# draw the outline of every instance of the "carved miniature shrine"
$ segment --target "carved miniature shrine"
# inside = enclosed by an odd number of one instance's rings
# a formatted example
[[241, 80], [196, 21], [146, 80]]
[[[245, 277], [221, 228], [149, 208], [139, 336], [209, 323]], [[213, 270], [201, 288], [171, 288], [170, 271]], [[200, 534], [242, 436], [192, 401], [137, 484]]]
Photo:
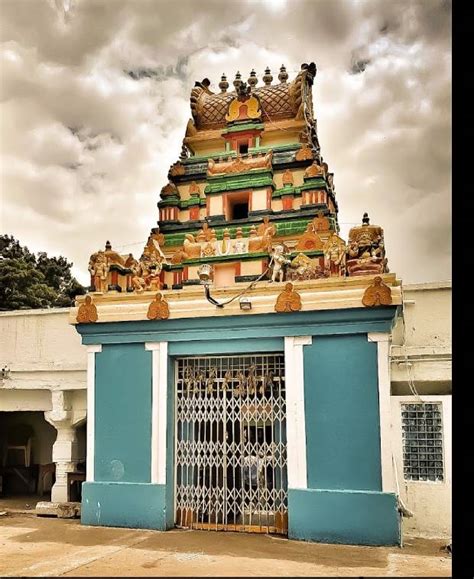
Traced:
[[276, 81], [267, 67], [260, 82], [254, 70], [245, 82], [237, 72], [231, 92], [224, 74], [215, 93], [208, 78], [196, 83], [191, 92], [191, 112], [179, 159], [171, 166], [158, 203], [158, 218], [140, 255], [119, 254], [109, 242], [90, 257], [91, 286], [88, 295], [79, 297], [70, 317], [89, 349], [88, 472], [83, 488], [82, 518], [85, 523], [163, 529], [179, 526], [199, 529], [278, 533], [306, 540], [368, 544], [398, 544], [400, 527], [390, 448], [388, 349], [390, 330], [401, 303], [401, 283], [388, 269], [382, 227], [372, 224], [361, 207], [362, 223], [350, 230], [347, 242], [340, 237], [334, 177], [321, 153], [312, 98], [317, 66], [305, 63], [292, 81], [283, 65]]

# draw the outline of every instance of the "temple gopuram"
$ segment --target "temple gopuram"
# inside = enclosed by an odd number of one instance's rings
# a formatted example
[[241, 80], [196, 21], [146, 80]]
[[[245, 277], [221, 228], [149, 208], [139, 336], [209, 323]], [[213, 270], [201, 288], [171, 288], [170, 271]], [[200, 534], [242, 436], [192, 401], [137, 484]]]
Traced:
[[215, 93], [208, 78], [194, 84], [190, 98], [191, 112], [179, 157], [171, 166], [159, 197], [157, 220], [140, 255], [117, 253], [109, 241], [90, 256], [91, 286], [87, 295], [78, 297], [70, 316], [88, 349], [88, 445], [87, 480], [82, 489], [82, 521], [87, 524], [159, 529], [178, 527], [210, 530], [274, 533], [311, 541], [388, 545], [400, 543], [400, 521], [390, 445], [389, 340], [401, 302], [401, 283], [388, 268], [382, 227], [372, 224], [363, 207], [361, 223], [350, 230], [347, 240], [341, 239], [334, 177], [321, 153], [312, 97], [317, 65], [305, 63], [292, 81], [283, 65], [276, 80], [267, 67], [260, 81], [253, 69], [245, 82], [238, 71], [232, 89], [224, 74]]

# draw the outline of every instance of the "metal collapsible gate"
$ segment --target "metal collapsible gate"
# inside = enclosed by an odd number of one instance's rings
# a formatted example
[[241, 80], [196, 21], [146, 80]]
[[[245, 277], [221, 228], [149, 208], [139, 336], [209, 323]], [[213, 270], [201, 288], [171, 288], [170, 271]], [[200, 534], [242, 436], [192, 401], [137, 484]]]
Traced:
[[198, 529], [275, 533], [287, 534], [287, 471], [284, 354], [190, 357], [176, 359], [176, 526]]

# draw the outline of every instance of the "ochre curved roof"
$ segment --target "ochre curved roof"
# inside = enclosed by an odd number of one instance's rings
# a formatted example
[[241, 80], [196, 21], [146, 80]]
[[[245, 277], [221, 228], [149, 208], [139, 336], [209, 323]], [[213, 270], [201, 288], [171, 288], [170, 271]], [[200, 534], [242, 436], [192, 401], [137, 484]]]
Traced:
[[[251, 92], [259, 97], [262, 108], [262, 121], [271, 121], [284, 119], [303, 118], [302, 108], [304, 85], [311, 86], [314, 76], [308, 69], [302, 69], [291, 83], [282, 83], [256, 88]], [[236, 91], [221, 93], [213, 93], [203, 84], [197, 82], [191, 93], [191, 109], [195, 125], [198, 130], [216, 129], [226, 125], [225, 117], [230, 103], [237, 95]], [[311, 90], [307, 90], [307, 104], [312, 112]]]

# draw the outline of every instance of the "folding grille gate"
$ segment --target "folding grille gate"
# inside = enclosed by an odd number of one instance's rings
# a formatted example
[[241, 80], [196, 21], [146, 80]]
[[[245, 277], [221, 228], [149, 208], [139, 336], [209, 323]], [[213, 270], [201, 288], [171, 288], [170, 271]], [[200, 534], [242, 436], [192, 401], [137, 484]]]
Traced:
[[287, 471], [284, 354], [214, 357], [187, 357], [176, 360], [176, 526], [201, 529], [275, 533], [287, 534]]

